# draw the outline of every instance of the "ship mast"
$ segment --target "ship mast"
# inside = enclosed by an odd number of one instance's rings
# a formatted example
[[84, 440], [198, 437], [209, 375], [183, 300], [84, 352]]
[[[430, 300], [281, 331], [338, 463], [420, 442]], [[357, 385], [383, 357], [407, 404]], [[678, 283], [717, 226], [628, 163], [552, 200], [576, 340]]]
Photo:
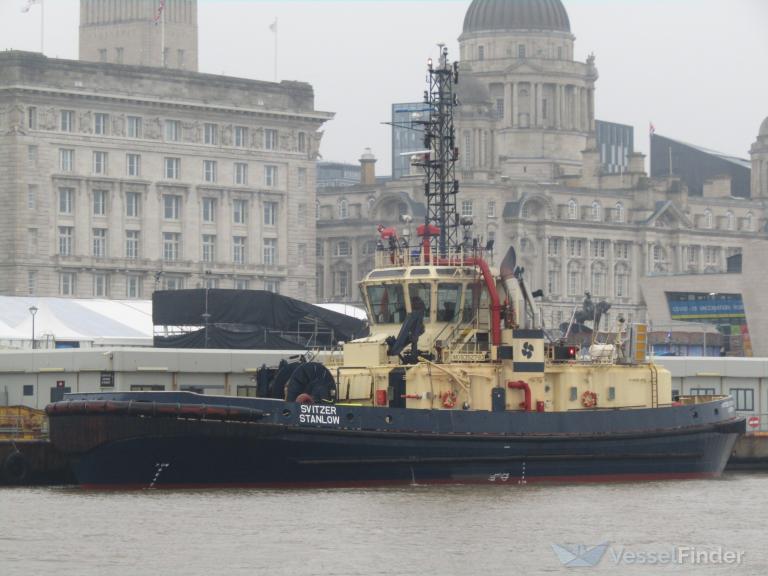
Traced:
[[448, 63], [448, 49], [441, 43], [439, 61], [435, 67], [430, 57], [428, 64], [428, 88], [424, 94], [424, 100], [429, 112], [428, 119], [424, 121], [424, 144], [427, 151], [422, 162], [417, 163], [425, 168], [425, 194], [427, 198], [427, 212], [425, 220], [424, 234], [429, 237], [433, 253], [443, 257], [459, 245], [459, 224], [456, 206], [456, 198], [459, 188], [455, 173], [455, 164], [458, 158], [458, 148], [455, 141], [454, 110], [458, 103], [454, 88], [458, 81], [458, 62]]

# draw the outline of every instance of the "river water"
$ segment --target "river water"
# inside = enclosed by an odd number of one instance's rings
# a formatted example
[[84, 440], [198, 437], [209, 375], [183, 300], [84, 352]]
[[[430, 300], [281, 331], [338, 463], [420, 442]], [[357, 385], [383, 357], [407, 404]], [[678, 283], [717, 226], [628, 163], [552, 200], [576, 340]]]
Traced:
[[[70, 488], [0, 488], [0, 576], [81, 576], [336, 575], [375, 576], [414, 575], [611, 574], [768, 574], [768, 473], [732, 473], [717, 480], [661, 482], [634, 484], [555, 486], [416, 486], [386, 489], [172, 491], [99, 492]], [[568, 568], [562, 562], [597, 562], [595, 567]], [[563, 546], [560, 560], [552, 544]]]

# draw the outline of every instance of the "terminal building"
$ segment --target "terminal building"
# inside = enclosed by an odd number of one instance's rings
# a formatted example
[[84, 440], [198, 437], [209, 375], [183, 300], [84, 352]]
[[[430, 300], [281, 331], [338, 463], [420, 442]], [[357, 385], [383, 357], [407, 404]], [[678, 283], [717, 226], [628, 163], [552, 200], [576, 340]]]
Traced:
[[309, 301], [315, 293], [315, 211], [316, 165], [322, 125], [333, 116], [315, 109], [313, 89], [308, 83], [288, 81], [277, 83], [197, 73], [197, 2], [168, 0], [165, 4], [167, 60], [160, 67], [159, 27], [154, 25], [150, 1], [107, 2], [82, 0], [80, 61], [47, 58], [39, 54], [11, 51], [0, 54], [0, 192], [5, 208], [0, 217], [4, 250], [0, 258], [0, 295], [148, 299], [154, 289], [207, 288], [263, 289]]

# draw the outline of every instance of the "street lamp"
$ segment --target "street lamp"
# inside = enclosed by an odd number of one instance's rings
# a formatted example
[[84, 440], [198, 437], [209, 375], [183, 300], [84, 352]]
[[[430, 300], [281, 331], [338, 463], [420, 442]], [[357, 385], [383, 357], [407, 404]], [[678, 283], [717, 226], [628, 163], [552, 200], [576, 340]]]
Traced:
[[36, 348], [35, 343], [35, 316], [39, 309], [35, 306], [33, 305], [28, 308], [28, 309], [32, 317], [32, 347], [33, 351]]

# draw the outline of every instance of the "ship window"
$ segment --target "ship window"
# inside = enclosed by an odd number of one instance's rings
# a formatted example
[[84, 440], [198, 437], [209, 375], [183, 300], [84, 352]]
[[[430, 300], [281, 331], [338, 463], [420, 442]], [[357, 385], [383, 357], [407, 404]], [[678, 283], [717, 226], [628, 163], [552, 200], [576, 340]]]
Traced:
[[373, 279], [374, 278], [384, 278], [397, 277], [402, 275], [404, 271], [403, 269], [390, 269], [384, 270], [375, 271], [370, 274], [369, 278]]
[[578, 392], [576, 387], [570, 387], [570, 395], [569, 397], [570, 401], [576, 401], [577, 399]]
[[615, 387], [609, 387], [608, 392], [608, 400], [615, 400], [616, 394], [615, 395], [616, 390]]
[[425, 283], [423, 284], [413, 284], [409, 285], [409, 294], [411, 309], [412, 312], [423, 311], [425, 324], [430, 321], [431, 307], [431, 285]]
[[456, 322], [459, 318], [458, 311], [461, 300], [461, 284], [441, 284], [438, 285], [438, 301], [437, 320], [441, 322]]
[[410, 277], [417, 276], [426, 276], [430, 275], [430, 270], [427, 268], [421, 268], [419, 269], [415, 269], [410, 272]]
[[371, 317], [378, 323], [400, 323], [404, 320], [405, 314], [405, 305], [402, 286], [394, 284], [387, 284], [385, 285], [376, 285], [367, 287], [368, 300], [371, 306]]
[[439, 275], [445, 275], [452, 276], [456, 274], [457, 270], [457, 268], [440, 268], [436, 270]]
[[462, 322], [468, 323], [476, 321], [479, 315], [478, 312], [482, 309], [488, 307], [488, 292], [484, 285], [478, 282], [469, 285], [465, 295], [462, 316]]

